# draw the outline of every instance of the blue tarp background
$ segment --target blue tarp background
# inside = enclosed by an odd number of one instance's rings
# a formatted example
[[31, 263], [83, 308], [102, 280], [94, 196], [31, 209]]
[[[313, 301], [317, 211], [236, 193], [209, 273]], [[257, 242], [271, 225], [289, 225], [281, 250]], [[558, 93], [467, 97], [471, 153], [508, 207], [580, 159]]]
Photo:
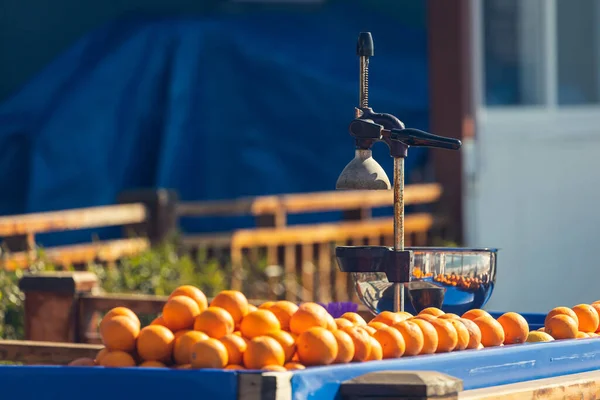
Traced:
[[[163, 187], [176, 189], [183, 200], [223, 199], [249, 195], [333, 190], [338, 174], [353, 156], [353, 142], [346, 131], [358, 99], [358, 63], [354, 48], [357, 35], [361, 30], [372, 30], [377, 52], [371, 63], [370, 96], [372, 108], [397, 115], [408, 125], [428, 129], [427, 47], [425, 27], [405, 27], [383, 13], [368, 13], [359, 5], [337, 6], [324, 7], [319, 13], [265, 12], [196, 19], [187, 18], [169, 19], [130, 18], [119, 20], [85, 36], [0, 107], [0, 215], [112, 204], [121, 190], [138, 187]], [[226, 221], [184, 222], [184, 230], [228, 229]], [[412, 148], [407, 163], [407, 173], [425, 162], [426, 152]], [[382, 144], [374, 153], [391, 175], [391, 160]]]

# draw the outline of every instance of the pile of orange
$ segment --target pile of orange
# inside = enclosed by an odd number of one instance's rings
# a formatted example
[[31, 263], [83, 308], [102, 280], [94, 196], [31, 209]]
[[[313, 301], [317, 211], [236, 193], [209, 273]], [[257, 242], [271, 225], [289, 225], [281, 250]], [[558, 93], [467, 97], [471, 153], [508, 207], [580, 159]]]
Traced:
[[312, 366], [368, 361], [483, 348], [522, 343], [598, 336], [600, 303], [555, 308], [548, 314], [544, 328], [530, 333], [527, 321], [520, 314], [509, 312], [496, 319], [482, 309], [470, 310], [461, 316], [445, 312], [436, 308], [428, 308], [415, 316], [405, 312], [382, 312], [367, 323], [358, 313], [349, 312], [335, 319], [320, 305], [310, 302], [297, 305], [288, 301], [267, 302], [258, 307], [252, 306], [241, 292], [228, 290], [220, 292], [209, 304], [205, 295], [195, 286], [181, 286], [172, 293], [165, 304], [161, 316], [142, 329], [139, 318], [129, 309], [122, 307], [111, 309], [100, 322], [100, 335], [105, 346], [94, 359], [77, 359], [70, 365], [97, 365], [109, 367], [170, 367], [178, 369], [215, 368], [235, 370], [245, 369], [279, 371], [303, 369]]
[[571, 308], [565, 307], [557, 307], [551, 310], [545, 318], [544, 327], [535, 332], [530, 333], [534, 340], [530, 341], [543, 341], [569, 339], [582, 339], [600, 337], [600, 300], [590, 304], [580, 304]]

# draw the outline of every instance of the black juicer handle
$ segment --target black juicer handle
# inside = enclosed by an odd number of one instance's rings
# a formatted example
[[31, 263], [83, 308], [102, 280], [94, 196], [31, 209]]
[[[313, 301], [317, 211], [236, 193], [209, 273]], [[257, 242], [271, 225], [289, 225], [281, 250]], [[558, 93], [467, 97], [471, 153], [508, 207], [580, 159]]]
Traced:
[[403, 129], [390, 129], [390, 138], [401, 142], [409, 146], [420, 147], [429, 147], [456, 150], [460, 149], [462, 144], [460, 140], [456, 139], [439, 136], [413, 128], [407, 128]]

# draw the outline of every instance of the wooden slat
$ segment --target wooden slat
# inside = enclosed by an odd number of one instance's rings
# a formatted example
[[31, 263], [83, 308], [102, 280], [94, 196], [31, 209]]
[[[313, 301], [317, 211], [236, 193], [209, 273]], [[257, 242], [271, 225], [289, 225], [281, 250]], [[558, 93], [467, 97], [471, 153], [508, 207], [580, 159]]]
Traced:
[[465, 391], [459, 393], [459, 400], [523, 400], [546, 399], [596, 399], [600, 390], [600, 371], [591, 371], [582, 373], [528, 381], [505, 385]]
[[[348, 279], [348, 274], [340, 271], [336, 258], [336, 265], [334, 277], [334, 281], [333, 288], [335, 301], [339, 302], [342, 301], [348, 301], [349, 297], [349, 292], [347, 283]], [[345, 245], [345, 241], [339, 240], [336, 242], [336, 246], [340, 246]]]
[[39, 364], [62, 365], [67, 364], [75, 359], [84, 357], [93, 359], [99, 350], [104, 347], [100, 345], [92, 345], [46, 342], [24, 341], [0, 340], [0, 361], [20, 362], [26, 364]]
[[[299, 213], [333, 211], [338, 210], [365, 209], [389, 206], [393, 205], [393, 191], [364, 190], [366, 191], [350, 191], [346, 192], [338, 191], [292, 195], [287, 195], [282, 197], [283, 208], [289, 213]], [[441, 196], [442, 190], [440, 185], [434, 183], [432, 184], [422, 184], [408, 185], [405, 187], [404, 200], [406, 205], [422, 204], [435, 202]]]
[[[265, 196], [227, 201], [195, 202], [185, 202], [178, 205], [177, 210], [178, 216], [228, 216], [273, 214], [282, 210], [286, 213], [292, 214], [297, 213], [320, 212], [391, 206], [393, 202], [393, 196], [392, 191], [329, 191], [323, 192], [283, 195], [279, 196]], [[429, 184], [406, 185], [404, 195], [405, 205], [431, 203], [437, 201], [441, 195], [442, 189], [440, 185], [433, 183]]]
[[[100, 262], [112, 262], [124, 257], [134, 255], [146, 250], [150, 247], [150, 242], [144, 238], [133, 238], [131, 239], [122, 239], [116, 240], [66, 246], [61, 246], [44, 249], [44, 259], [56, 265], [66, 265], [83, 264], [95, 261]], [[37, 256], [35, 252], [19, 252], [6, 255], [0, 261], [0, 268], [7, 270], [14, 270], [22, 268], [26, 268], [35, 260]]]
[[130, 309], [137, 314], [156, 314], [160, 313], [167, 299], [167, 296], [117, 294], [85, 294], [80, 297], [80, 306], [87, 310], [105, 312], [115, 307], [122, 306]]
[[317, 272], [318, 276], [317, 283], [317, 296], [316, 300], [320, 302], [328, 302], [332, 300], [331, 292], [332, 254], [331, 243], [320, 243], [318, 249], [318, 253]]
[[134, 224], [144, 222], [147, 217], [146, 207], [140, 203], [130, 204], [84, 208], [60, 211], [28, 214], [0, 217], [0, 237], [23, 235], [30, 233], [37, 233], [72, 230], [100, 227]]
[[296, 270], [296, 259], [295, 255], [296, 249], [295, 245], [288, 245], [284, 247], [284, 284], [286, 292], [285, 300], [293, 301], [297, 301], [297, 293]]
[[262, 372], [264, 373], [238, 374], [238, 400], [292, 400], [292, 388], [291, 384], [292, 372]]
[[[221, 244], [229, 243], [231, 247], [248, 248], [256, 246], [284, 246], [290, 244], [303, 244], [342, 241], [351, 238], [361, 238], [367, 236], [388, 236], [393, 234], [393, 218], [379, 218], [368, 221], [358, 221], [290, 226], [282, 228], [270, 228], [242, 229], [232, 233], [214, 235], [206, 234], [185, 236], [182, 240], [184, 246], [201, 247], [217, 242]], [[420, 231], [426, 231], [433, 225], [434, 217], [427, 213], [420, 213], [405, 216], [405, 232]]]
[[312, 243], [310, 244], [304, 244], [301, 248], [301, 271], [302, 293], [302, 301], [310, 301], [314, 299], [314, 283], [315, 277], [314, 254], [314, 249]]

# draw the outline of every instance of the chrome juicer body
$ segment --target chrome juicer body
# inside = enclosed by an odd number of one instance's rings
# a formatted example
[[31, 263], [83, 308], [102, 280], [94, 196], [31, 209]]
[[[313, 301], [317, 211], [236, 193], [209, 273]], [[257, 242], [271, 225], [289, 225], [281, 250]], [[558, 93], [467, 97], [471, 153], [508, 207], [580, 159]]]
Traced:
[[[484, 292], [483, 297], [467, 291], [464, 301], [459, 299], [459, 308], [451, 308], [450, 312], [459, 312], [466, 308], [480, 307], [489, 299], [495, 278], [496, 250], [490, 249], [423, 248], [408, 249], [404, 247], [404, 162], [410, 146], [432, 147], [453, 150], [458, 150], [461, 146], [460, 140], [438, 136], [416, 129], [406, 128], [400, 120], [391, 114], [377, 113], [368, 105], [368, 70], [369, 58], [375, 54], [372, 36], [368, 31], [359, 34], [357, 46], [357, 54], [360, 60], [360, 89], [359, 104], [349, 130], [355, 141], [355, 157], [342, 171], [336, 184], [337, 190], [394, 190], [394, 246], [337, 246], [336, 256], [341, 271], [351, 273], [360, 299], [374, 314], [384, 310], [405, 311], [405, 293], [407, 291], [411, 306], [416, 312], [431, 306], [442, 308], [447, 287], [453, 288], [453, 276], [460, 276], [464, 282], [470, 282], [473, 278], [483, 282]], [[392, 185], [384, 170], [372, 157], [371, 148], [375, 142], [386, 142], [394, 162], [394, 175]], [[416, 262], [421, 272], [418, 277], [412, 272]], [[488, 280], [476, 278], [479, 274]]]

